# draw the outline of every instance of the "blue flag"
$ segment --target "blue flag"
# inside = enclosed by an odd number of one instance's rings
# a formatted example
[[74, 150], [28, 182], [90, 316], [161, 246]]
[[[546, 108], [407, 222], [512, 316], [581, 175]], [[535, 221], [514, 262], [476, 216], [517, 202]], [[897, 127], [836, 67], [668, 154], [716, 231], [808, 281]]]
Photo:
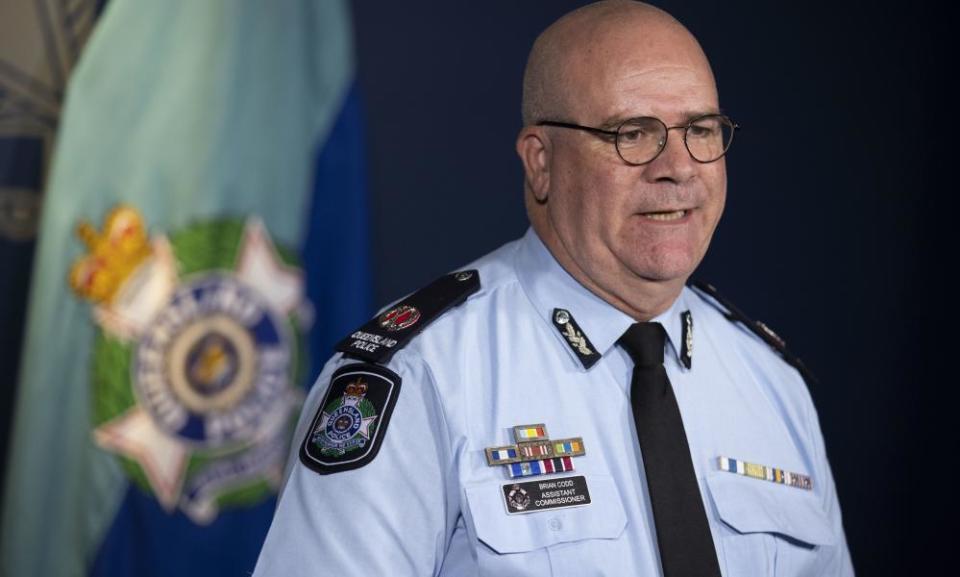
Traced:
[[143, 2], [110, 0], [71, 78], [40, 226], [0, 533], [0, 574], [13, 576], [242, 575], [251, 572], [272, 514], [295, 419], [312, 366], [329, 356], [331, 342], [369, 315], [369, 285], [359, 97], [355, 88], [349, 13], [345, 2], [226, 0]]

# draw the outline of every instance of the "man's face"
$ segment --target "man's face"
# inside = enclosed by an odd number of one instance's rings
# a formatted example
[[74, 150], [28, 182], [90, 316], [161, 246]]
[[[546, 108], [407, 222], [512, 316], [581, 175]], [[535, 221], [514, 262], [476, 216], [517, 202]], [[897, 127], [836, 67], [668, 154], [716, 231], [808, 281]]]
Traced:
[[[551, 226], [570, 257], [587, 276], [604, 289], [614, 293], [636, 280], [684, 282], [703, 258], [725, 205], [726, 175], [724, 159], [705, 164], [693, 160], [684, 146], [682, 129], [669, 130], [666, 147], [654, 161], [640, 166], [627, 165], [618, 155], [612, 141], [585, 132], [551, 127], [550, 180], [546, 208]], [[693, 43], [640, 36], [641, 40], [624, 39], [612, 42], [614, 48], [599, 46], [570, 61], [572, 86], [565, 101], [568, 117], [559, 119], [614, 130], [620, 121], [639, 116], [656, 116], [668, 126], [684, 125], [695, 116], [719, 111], [715, 84], [707, 64]]]

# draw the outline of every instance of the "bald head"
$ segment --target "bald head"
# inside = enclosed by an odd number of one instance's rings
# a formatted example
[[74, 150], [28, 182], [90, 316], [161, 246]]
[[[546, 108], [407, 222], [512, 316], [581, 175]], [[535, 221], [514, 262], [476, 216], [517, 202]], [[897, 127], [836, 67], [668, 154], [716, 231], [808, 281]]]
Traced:
[[[720, 112], [714, 77], [702, 49], [687, 29], [662, 10], [637, 2], [610, 0], [591, 4], [564, 16], [541, 34], [531, 51], [524, 79], [523, 112], [525, 126], [518, 133], [516, 148], [524, 167], [525, 202], [532, 227], [559, 264], [588, 290], [637, 320], [647, 321], [666, 310], [679, 294], [690, 275], [703, 257], [723, 210], [726, 194], [726, 171], [723, 157], [703, 164], [692, 156], [684, 132], [669, 132]], [[654, 117], [668, 129], [656, 157], [638, 165], [624, 159], [619, 145], [650, 144], [653, 133], [637, 129], [611, 139], [596, 132], [617, 130], [638, 117]], [[698, 136], [715, 140], [720, 131], [706, 130]]]
[[595, 84], [606, 72], [630, 59], [662, 60], [666, 66], [674, 63], [703, 66], [710, 75], [708, 61], [696, 40], [684, 26], [666, 12], [650, 5], [629, 0], [605, 0], [585, 6], [567, 14], [548, 27], [535, 41], [527, 61], [523, 83], [522, 112], [524, 125], [530, 125], [542, 119], [567, 118], [576, 108], [577, 100], [586, 97], [586, 91], [599, 92], [606, 88]]

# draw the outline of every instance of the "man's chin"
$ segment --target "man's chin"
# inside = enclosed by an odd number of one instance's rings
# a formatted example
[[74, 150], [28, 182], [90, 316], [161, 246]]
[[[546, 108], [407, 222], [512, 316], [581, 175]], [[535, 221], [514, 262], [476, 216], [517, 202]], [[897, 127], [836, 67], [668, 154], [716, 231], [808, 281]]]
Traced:
[[691, 275], [699, 263], [699, 259], [692, 258], [689, 254], [665, 254], [663, 255], [653, 255], [654, 258], [649, 258], [642, 261], [631, 263], [630, 270], [637, 276], [648, 281], [668, 284], [673, 283], [684, 284]]

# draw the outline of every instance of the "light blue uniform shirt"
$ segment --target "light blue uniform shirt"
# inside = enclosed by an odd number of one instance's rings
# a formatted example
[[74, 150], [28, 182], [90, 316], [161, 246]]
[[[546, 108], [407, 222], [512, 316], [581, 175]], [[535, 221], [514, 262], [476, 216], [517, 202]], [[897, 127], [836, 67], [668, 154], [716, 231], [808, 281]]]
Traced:
[[[301, 463], [296, 454], [335, 369], [358, 361], [337, 355], [325, 367], [308, 398], [298, 426], [287, 479], [254, 576], [532, 576], [661, 576], [653, 517], [629, 399], [632, 361], [615, 342], [634, 321], [594, 295], [566, 273], [531, 230], [522, 239], [508, 244], [469, 266], [479, 270], [481, 288], [464, 303], [439, 317], [395, 355], [386, 366], [402, 378], [402, 388], [377, 457], [363, 468], [321, 476]], [[668, 332], [665, 366], [676, 395], [722, 572], [726, 576], [844, 576], [853, 574], [834, 486], [816, 414], [803, 378], [758, 337], [727, 319], [701, 295], [686, 287], [670, 308], [656, 319]], [[488, 466], [484, 448], [513, 444], [512, 426], [544, 423], [551, 438], [581, 437], [587, 454], [574, 458], [575, 471], [520, 481], [584, 475], [592, 501], [589, 505], [508, 515], [502, 486], [511, 482], [502, 466]], [[722, 456], [810, 476], [812, 491], [719, 470], [718, 458]], [[601, 358], [587, 370], [551, 319], [556, 308], [568, 310]], [[680, 363], [682, 313], [689, 310], [693, 320], [692, 369]]]

